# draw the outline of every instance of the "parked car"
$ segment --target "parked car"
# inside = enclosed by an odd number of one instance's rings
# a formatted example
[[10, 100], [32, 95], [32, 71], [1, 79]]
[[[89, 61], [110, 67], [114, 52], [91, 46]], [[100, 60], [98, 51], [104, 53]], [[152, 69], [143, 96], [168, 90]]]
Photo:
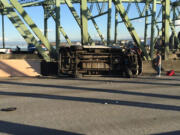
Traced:
[[36, 50], [36, 48], [34, 44], [28, 44], [28, 52], [30, 52], [34, 53]]
[[[28, 44], [28, 52], [34, 53], [38, 51], [37, 50], [34, 44]], [[39, 42], [43, 50], [47, 51], [47, 48], [40, 42]]]
[[11, 54], [12, 52], [11, 48], [0, 48], [0, 53], [3, 54]]

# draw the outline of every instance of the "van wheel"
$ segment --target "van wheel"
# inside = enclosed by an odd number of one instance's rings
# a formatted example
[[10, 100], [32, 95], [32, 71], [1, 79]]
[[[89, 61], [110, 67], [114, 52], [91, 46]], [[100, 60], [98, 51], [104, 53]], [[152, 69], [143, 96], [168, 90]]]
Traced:
[[127, 78], [131, 78], [133, 75], [132, 76], [132, 72], [127, 66], [125, 69], [125, 75]]

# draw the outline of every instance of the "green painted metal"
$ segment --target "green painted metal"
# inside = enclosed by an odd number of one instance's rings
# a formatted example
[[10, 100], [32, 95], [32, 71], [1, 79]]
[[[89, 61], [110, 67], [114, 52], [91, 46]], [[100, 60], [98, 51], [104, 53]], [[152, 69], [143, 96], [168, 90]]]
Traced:
[[[66, 40], [69, 45], [72, 45], [72, 43], [65, 31], [63, 27], [61, 26], [59, 26], [58, 29], [62, 34]], [[52, 14], [53, 19], [56, 20], [56, 19], [55, 15]]]
[[150, 52], [150, 56], [152, 60], [154, 56], [154, 45], [155, 47], [154, 42], [155, 38], [154, 40], [155, 32], [156, 19], [155, 21], [156, 15], [156, 0], [153, 0], [152, 8], [152, 12], [151, 25], [151, 39]]
[[48, 18], [44, 18], [44, 35], [47, 39], [48, 37]]
[[149, 55], [148, 55], [146, 50], [142, 44], [141, 45], [141, 41], [135, 30], [135, 28], [134, 28], [129, 20], [128, 15], [126, 13], [121, 1], [115, 0], [113, 0], [114, 3], [116, 8], [124, 22], [124, 23], [126, 26], [128, 30], [136, 44], [136, 45], [140, 47], [144, 54], [146, 58], [146, 59], [150, 60], [150, 59]]
[[[81, 24], [81, 20], [74, 7], [73, 6], [73, 5], [70, 0], [65, 0], [66, 3], [68, 7], [75, 19], [80, 28], [82, 29]], [[91, 45], [94, 45], [94, 42], [88, 33], [88, 40]]]
[[162, 20], [162, 36], [163, 48], [162, 52], [163, 50], [162, 55], [164, 57], [161, 57], [165, 60], [169, 59], [168, 58], [169, 50], [169, 29], [170, 25], [169, 27], [170, 12], [170, 0], [165, 0], [163, 1], [162, 2], [163, 7], [162, 10], [162, 15], [163, 13]]
[[[58, 29], [62, 34], [63, 36], [66, 40], [69, 45], [72, 45], [72, 43], [64, 29], [61, 25], [60, 25]], [[47, 12], [49, 13], [45, 15], [49, 17], [48, 18], [52, 16], [55, 22], [56, 22], [56, 15], [54, 13], [55, 8], [51, 9], [48, 9], [51, 11]]]
[[[152, 15], [148, 15], [146, 16], [142, 16], [129, 19], [129, 21], [137, 20], [140, 19], [151, 16]], [[124, 23], [124, 21], [120, 21], [117, 23]]]
[[117, 44], [117, 40], [118, 28], [118, 12], [116, 8], [115, 11], [115, 29], [114, 33], [115, 31], [114, 36], [114, 43]]
[[[170, 28], [171, 28], [173, 36], [173, 40], [175, 39], [176, 43], [177, 41], [178, 47], [179, 49], [180, 47], [180, 41], [176, 32], [175, 27], [175, 26], [171, 20], [169, 19]], [[173, 42], [175, 41], [171, 41]], [[174, 44], [175, 43], [173, 43], [173, 44]]]
[[70, 0], [65, 0], [66, 3], [68, 7], [75, 19], [78, 25], [81, 27], [81, 22], [80, 18], [75, 9], [73, 6], [73, 5]]
[[105, 8], [106, 3], [101, 3], [101, 6], [100, 4], [97, 0], [96, 4], [97, 10], [99, 14], [103, 13], [103, 12]]
[[[43, 3], [47, 1], [51, 1], [49, 2], [53, 3], [53, 0], [46, 0], [43, 2], [44, 1], [36, 1], [32, 0], [31, 2], [26, 2], [28, 3], [24, 2], [22, 4], [22, 6], [26, 7], [31, 6], [39, 6], [43, 4]], [[126, 3], [144, 3], [147, 1], [145, 0], [121, 0], [121, 2]], [[109, 1], [107, 0], [87, 0], [88, 3], [95, 3], [99, 2], [100, 3], [105, 3]], [[80, 0], [71, 0], [72, 3], [80, 3]], [[65, 0], [60, 0], [61, 4], [65, 4], [66, 3]], [[157, 4], [161, 4], [161, 0], [157, 0]], [[177, 4], [179, 4], [178, 1]], [[25, 0], [21, 0], [23, 1], [24, 1]]]
[[[71, 45], [71, 41], [63, 28], [60, 24], [60, 4], [66, 4], [70, 10], [79, 26], [81, 30], [82, 38], [82, 44], [85, 45], [94, 43], [88, 32], [88, 20], [91, 20], [95, 27], [97, 32], [100, 37], [102, 42], [106, 45], [103, 35], [100, 30], [95, 19], [103, 15], [107, 15], [107, 32], [107, 45], [109, 45], [111, 38], [112, 34], [110, 33], [114, 30], [114, 43], [117, 43], [118, 35], [117, 27], [119, 23], [124, 23], [136, 44], [141, 48], [147, 59], [149, 59], [149, 55], [147, 54], [146, 50], [142, 44], [139, 37], [136, 32], [134, 27], [132, 25], [131, 21], [138, 19], [145, 18], [144, 39], [146, 45], [147, 41], [147, 33], [148, 25], [152, 24], [151, 25], [151, 37], [150, 35], [151, 43], [150, 57], [153, 58], [154, 46], [158, 38], [162, 36], [164, 46], [163, 55], [165, 59], [168, 57], [169, 50], [168, 46], [169, 40], [169, 27], [170, 27], [176, 39], [177, 35], [175, 29], [175, 23], [172, 23], [170, 17], [170, 6], [172, 6], [174, 12], [174, 16], [172, 20], [174, 22], [177, 18], [180, 13], [179, 8], [176, 7], [180, 5], [180, 1], [172, 2], [169, 0], [51, 0], [53, 1], [47, 0], [42, 1], [40, 0], [18, 0], [23, 3], [21, 4], [15, 0], [0, 0], [0, 1], [5, 1], [10, 5], [5, 7], [4, 12], [8, 11], [8, 17], [22, 36], [23, 36], [27, 43], [32, 43], [32, 38], [35, 45], [38, 46], [37, 39], [34, 38], [34, 34], [41, 40], [51, 53], [51, 54], [56, 52], [51, 51], [52, 47], [51, 47], [47, 38], [48, 36], [48, 19], [52, 16], [55, 22], [56, 26], [56, 43], [57, 47], [56, 54], [58, 51], [58, 47], [60, 43], [60, 32], [64, 36], [67, 41], [67, 43]], [[29, 6], [47, 6], [48, 9], [44, 8], [44, 36], [40, 31], [22, 7], [27, 7]], [[131, 9], [131, 5], [135, 5], [136, 11], [138, 12], [138, 16], [130, 19], [128, 17], [128, 13]], [[76, 3], [80, 4], [81, 17], [80, 18], [73, 5]], [[17, 14], [14, 12], [16, 9], [30, 28], [30, 31], [20, 17], [16, 18]], [[163, 6], [162, 10], [163, 16], [160, 8], [159, 14], [154, 6], [159, 4]], [[115, 7], [115, 16], [111, 16], [111, 10]], [[96, 6], [96, 14], [92, 11], [94, 2]], [[120, 14], [122, 21], [118, 22], [118, 14]], [[123, 4], [128, 3], [127, 7], [125, 10]], [[115, 25], [113, 30], [111, 28], [112, 23], [113, 25], [115, 20]], [[106, 12], [104, 12], [105, 6], [108, 8]], [[148, 23], [149, 18], [151, 18], [151, 23]], [[155, 36], [155, 34], [157, 31], [159, 35]], [[161, 31], [159, 27], [161, 26], [160, 23], [162, 23]], [[89, 10], [87, 5], [91, 5]], [[111, 17], [115, 17], [113, 22]], [[156, 18], [155, 12], [158, 13]], [[162, 19], [162, 22], [157, 19]], [[10, 1], [12, 5], [8, 2]], [[50, 60], [50, 58], [45, 58]], [[149, 7], [149, 11], [147, 10]], [[114, 3], [114, 5], [111, 4]]]
[[148, 12], [149, 6], [149, 2], [147, 0], [145, 8], [145, 17], [146, 15], [145, 20], [145, 24], [144, 37], [144, 44], [146, 47], [147, 43], [147, 38], [148, 24]]
[[139, 16], [142, 16], [142, 13], [139, 6], [137, 2], [135, 3], [136, 7], [137, 11], [138, 9]]
[[149, 1], [147, 0], [147, 2], [146, 2], [142, 12], [141, 11], [141, 16], [144, 16], [146, 11], [146, 3]]
[[129, 11], [131, 6], [131, 3], [128, 3], [128, 5], [126, 9], [126, 10], [127, 15]]
[[31, 40], [33, 36], [29, 30], [27, 29], [25, 25], [13, 9], [10, 10], [9, 8], [7, 16], [12, 23], [18, 31], [20, 34], [25, 40], [28, 44], [31, 44], [32, 43]]
[[111, 22], [112, 16], [111, 18], [112, 10], [112, 0], [109, 0], [108, 3], [108, 15], [107, 24], [108, 22], [107, 27], [107, 44], [108, 46], [111, 45], [111, 41], [110, 43], [111, 37]]
[[[175, 26], [176, 12], [174, 7], [172, 8], [173, 12], [173, 23], [171, 25]], [[172, 35], [172, 42], [171, 43], [174, 48], [175, 44], [174, 45], [175, 41], [174, 38], [175, 40], [175, 34], [173, 30]], [[179, 43], [179, 40], [178, 41]]]
[[82, 0], [80, 1], [80, 5], [81, 19], [81, 41], [82, 45], [88, 45], [88, 13], [87, 0]]
[[101, 39], [102, 42], [105, 46], [106, 43], [104, 39], [103, 35], [100, 30], [94, 18], [92, 18], [90, 17], [92, 17], [91, 11], [88, 9], [88, 18], [90, 18], [91, 18], [92, 24], [93, 23], [96, 30], [98, 34]]
[[47, 8], [49, 8], [47, 6], [43, 6], [44, 12], [44, 35], [47, 39], [48, 37], [48, 17], [49, 19], [48, 14]]
[[56, 11], [55, 9], [56, 13], [56, 22], [55, 20], [56, 26], [56, 59], [58, 60], [59, 59], [59, 55], [60, 41], [60, 33], [59, 29], [60, 25], [60, 0], [56, 0], [56, 9], [55, 7]]
[[176, 6], [180, 6], [180, 2], [178, 0], [177, 2], [173, 2], [172, 5], [176, 7]]
[[156, 23], [158, 19], [160, 19], [162, 12], [162, 7], [161, 7], [158, 14], [156, 18]]
[[62, 34], [66, 40], [69, 45], [72, 45], [72, 43], [68, 36], [64, 30], [62, 26], [61, 26], [58, 28], [59, 30]]
[[105, 12], [104, 12], [94, 16], [92, 16], [89, 18], [87, 19], [91, 20], [89, 19], [94, 19], [103, 15], [109, 14], [108, 13], [108, 11], [107, 11]]
[[16, 0], [10, 0], [10, 1], [13, 6], [18, 12], [22, 17], [24, 20], [36, 35], [41, 41], [49, 51], [51, 54], [53, 49], [52, 47], [51, 47], [49, 42], [45, 36], [44, 36], [40, 30], [33, 21], [23, 8], [20, 3]]
[[179, 8], [177, 8], [178, 14], [180, 14], [180, 12]]
[[45, 61], [50, 61], [50, 58], [46, 51], [41, 48], [40, 44], [37, 40], [32, 34], [26, 27], [20, 19], [21, 18], [17, 18], [17, 16], [14, 16], [12, 12], [9, 12], [9, 14], [7, 16], [12, 23], [16, 28], [20, 34], [25, 40], [28, 44], [34, 44], [36, 47], [39, 53], [43, 58]]
[[42, 48], [39, 43], [34, 37], [31, 33], [27, 28], [23, 22], [14, 10], [12, 9], [10, 4], [5, 0], [1, 0], [1, 1], [4, 6], [4, 7], [8, 9], [7, 12], [7, 16], [10, 20], [12, 23], [16, 28], [24, 39], [25, 39], [27, 43], [31, 43], [34, 44], [41, 55], [44, 59], [44, 60], [49, 61], [50, 61], [50, 57], [48, 55]]
[[31, 1], [33, 2], [24, 3], [20, 4], [24, 7], [37, 6], [39, 6], [43, 4], [45, 2], [39, 1]]
[[2, 11], [2, 44], [4, 49], [5, 47], [5, 35], [4, 22], [4, 15]]
[[173, 10], [173, 25], [175, 26], [176, 14], [176, 8], [174, 6], [172, 10]]

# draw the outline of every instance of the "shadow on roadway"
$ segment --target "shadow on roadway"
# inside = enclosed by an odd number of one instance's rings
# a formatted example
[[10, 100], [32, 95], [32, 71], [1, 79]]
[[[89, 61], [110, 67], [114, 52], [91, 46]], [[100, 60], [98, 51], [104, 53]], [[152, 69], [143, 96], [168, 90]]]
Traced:
[[13, 96], [27, 97], [36, 98], [49, 99], [60, 100], [71, 101], [84, 102], [91, 103], [108, 104], [115, 105], [128, 106], [132, 107], [147, 108], [154, 109], [165, 110], [176, 111], [180, 111], [180, 106], [170, 105], [156, 104], [152, 103], [148, 103], [132, 101], [117, 100], [105, 99], [90, 98], [82, 97], [63, 96], [58, 95], [40, 94], [31, 93], [13, 92], [0, 92], [0, 95]]
[[[111, 93], [116, 94], [133, 95], [137, 96], [154, 97], [159, 98], [176, 99], [180, 99], [180, 96], [171, 95], [161, 94], [148, 93], [146, 92], [147, 93], [140, 92], [120, 90], [105, 89], [97, 88], [92, 88], [82, 87], [74, 86], [58, 85], [43, 84], [29, 83], [25, 83], [15, 82], [1, 81], [0, 84], [16, 85], [36, 87], [54, 88], [55, 88], [71, 90], [78, 90], [87, 91], [96, 92]], [[7, 94], [9, 93], [1, 92], [0, 93], [1, 94]]]
[[[110, 82], [115, 83], [120, 83], [135, 84], [151, 85], [168, 86], [180, 86], [180, 83], [173, 83], [169, 82], [171, 83], [164, 82], [162, 81], [180, 81], [180, 79], [174, 78], [169, 78], [153, 77], [148, 77], [132, 78], [124, 78], [127, 80], [114, 80], [110, 79], [106, 80], [96, 79], [78, 78], [62, 77], [57, 77], [53, 78], [49, 78], [52, 79], [56, 79], [71, 80], [73, 81], [76, 80], [90, 82], [99, 82], [106, 83]], [[47, 79], [46, 77], [44, 78], [45, 77], [41, 77], [37, 79]], [[159, 80], [163, 82], [159, 82], [158, 82], [154, 80]], [[143, 80], [149, 80], [148, 82]], [[106, 78], [110, 78], [108, 77], [103, 77]], [[138, 78], [138, 82], [137, 80]]]
[[152, 134], [153, 135], [180, 135], [180, 130], [176, 130], [178, 131], [166, 132], [162, 133]]
[[60, 130], [52, 129], [41, 127], [34, 126], [21, 124], [9, 122], [4, 121], [0, 120], [0, 133], [4, 133], [12, 135], [81, 135], [83, 134], [74, 133]]
[[[151, 81], [152, 80], [167, 81], [180, 81], [180, 79], [179, 78], [175, 78], [172, 76], [168, 76], [156, 77], [156, 75], [152, 76], [140, 76], [136, 78], [132, 78], [116, 77], [109, 77], [104, 76], [101, 78], [106, 78], [108, 80], [95, 79], [94, 78], [95, 77], [86, 77], [80, 78], [64, 77], [59, 76], [53, 77], [38, 77], [38, 79], [56, 79], [71, 80], [89, 81], [96, 82], [106, 82], [121, 83], [135, 83], [148, 84], [152, 84], [151, 82], [141, 82], [145, 80], [143, 79]], [[112, 80], [112, 78], [117, 78], [126, 79], [129, 81], [117, 80]], [[164, 85], [162, 84], [169, 85], [166, 83], [158, 83], [160, 82], [156, 83], [158, 82], [154, 83], [153, 81], [153, 84], [157, 85]], [[138, 81], [135, 79], [141, 80], [140, 82], [136, 82]], [[98, 77], [100, 78], [102, 77]], [[94, 79], [92, 79], [90, 78], [92, 78]]]

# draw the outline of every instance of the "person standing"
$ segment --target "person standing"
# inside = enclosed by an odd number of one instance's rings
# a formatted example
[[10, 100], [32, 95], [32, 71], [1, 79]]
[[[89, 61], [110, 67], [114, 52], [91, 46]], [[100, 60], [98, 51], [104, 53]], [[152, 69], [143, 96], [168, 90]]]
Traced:
[[159, 78], [161, 75], [161, 56], [159, 50], [156, 54], [156, 60], [157, 74]]

